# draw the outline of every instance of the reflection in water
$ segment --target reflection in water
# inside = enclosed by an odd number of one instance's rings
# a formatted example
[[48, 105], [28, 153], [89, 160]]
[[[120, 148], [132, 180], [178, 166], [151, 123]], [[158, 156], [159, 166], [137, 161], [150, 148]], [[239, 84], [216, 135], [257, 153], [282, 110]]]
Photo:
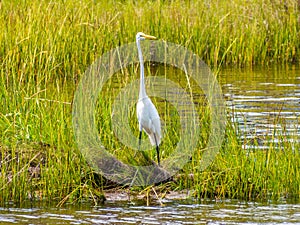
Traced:
[[109, 202], [102, 207], [97, 207], [81, 206], [81, 208], [70, 209], [40, 208], [18, 209], [20, 208], [0, 208], [0, 221], [6, 224], [251, 224], [277, 224], [281, 223], [292, 224], [296, 224], [300, 222], [300, 205], [284, 203], [280, 204], [266, 204], [250, 202], [246, 203], [237, 201], [211, 202], [203, 204], [197, 204], [189, 202], [179, 201], [165, 201], [165, 207], [139, 205], [138, 203], [134, 204], [129, 204], [118, 202]]
[[285, 140], [299, 142], [300, 130], [299, 116], [300, 116], [300, 67], [291, 67], [289, 68], [250, 69], [239, 70], [233, 69], [224, 69], [221, 73], [219, 78], [222, 88], [223, 93], [226, 99], [231, 112], [232, 121], [237, 124], [242, 136], [246, 141], [245, 147], [250, 147], [255, 139], [262, 149], [264, 143], [271, 141], [278, 144], [283, 136]]

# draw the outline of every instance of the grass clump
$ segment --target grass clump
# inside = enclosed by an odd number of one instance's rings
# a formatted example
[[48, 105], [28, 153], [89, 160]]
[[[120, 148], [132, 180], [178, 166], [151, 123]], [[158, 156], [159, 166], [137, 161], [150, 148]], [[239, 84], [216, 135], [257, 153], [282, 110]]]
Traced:
[[[235, 65], [239, 66], [260, 64], [267, 65], [274, 63], [284, 64], [291, 63], [299, 64], [299, 3], [293, 0], [281, 1], [256, 1], [246, 2], [241, 0], [221, 1], [119, 1], [56, 1], [38, 0], [28, 1], [13, 0], [0, 2], [0, 121], [0, 201], [4, 203], [9, 201], [22, 202], [27, 199], [35, 199], [65, 201], [78, 201], [91, 197], [100, 199], [104, 180], [96, 176], [87, 164], [76, 147], [72, 129], [72, 100], [78, 83], [88, 66], [104, 53], [120, 45], [134, 41], [136, 32], [143, 31], [168, 41], [183, 45], [198, 55], [210, 66]], [[233, 130], [229, 128], [227, 132], [227, 141], [217, 161], [204, 172], [197, 171], [197, 160], [187, 165], [186, 173], [193, 171], [195, 177], [191, 187], [197, 189], [198, 196], [255, 197], [266, 196], [271, 193], [275, 196], [283, 194], [299, 194], [299, 145], [292, 149], [287, 142], [284, 148], [279, 150], [271, 146], [267, 152], [261, 151], [245, 152], [237, 142]], [[110, 130], [108, 121], [98, 119], [98, 123], [105, 128], [101, 133]], [[182, 188], [190, 188], [191, 181], [185, 183], [181, 180]], [[112, 146], [122, 148], [114, 143], [107, 136], [106, 141]], [[103, 105], [109, 107], [109, 100]]]
[[277, 200], [284, 198], [292, 198], [299, 199], [299, 186], [300, 188], [299, 178], [300, 174], [299, 169], [300, 156], [299, 151], [299, 144], [293, 145], [287, 141], [284, 147], [276, 147], [274, 143], [267, 144], [267, 150], [263, 150], [257, 146], [258, 149], [247, 150], [243, 149], [238, 140], [233, 133], [227, 132], [227, 137], [225, 145], [209, 168], [202, 172], [196, 172], [197, 175], [194, 179], [194, 183], [190, 185], [196, 187], [196, 195], [201, 198], [207, 197], [214, 198], [231, 198], [251, 200], [253, 199], [262, 200], [266, 200], [270, 199]]

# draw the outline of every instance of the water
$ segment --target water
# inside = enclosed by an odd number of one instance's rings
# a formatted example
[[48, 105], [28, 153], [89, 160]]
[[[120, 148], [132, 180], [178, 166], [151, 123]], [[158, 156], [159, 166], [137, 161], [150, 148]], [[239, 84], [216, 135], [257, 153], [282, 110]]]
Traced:
[[237, 124], [241, 135], [245, 142], [245, 147], [251, 147], [254, 139], [261, 148], [268, 147], [267, 142], [270, 140], [275, 143], [279, 143], [282, 136], [286, 140], [292, 142], [299, 143], [300, 131], [300, 67], [290, 67], [262, 69], [256, 68], [252, 70], [248, 69], [237, 70], [231, 69], [226, 69], [222, 70], [219, 78], [221, 84], [223, 93], [226, 99], [228, 108], [231, 112], [232, 121]]
[[227, 201], [215, 201], [197, 204], [190, 201], [164, 201], [165, 206], [146, 206], [143, 204], [130, 204], [127, 202], [107, 202], [104, 206], [94, 207], [86, 205], [82, 205], [76, 208], [72, 207], [59, 209], [55, 208], [0, 208], [0, 224], [94, 224], [212, 224], [265, 224], [300, 224], [300, 205], [283, 202], [279, 204], [250, 202], [241, 202], [233, 200]]
[[[219, 82], [228, 110], [228, 115], [236, 126], [242, 141], [245, 149], [250, 148], [268, 148], [271, 142], [279, 145], [282, 140], [295, 143], [300, 143], [300, 66], [290, 66], [286, 67], [281, 67], [259, 68], [261, 67], [236, 69], [236, 68], [223, 68], [218, 75]], [[183, 87], [188, 86], [184, 72], [178, 69], [161, 67], [152, 67], [151, 75], [158, 75], [162, 77], [167, 73], [166, 77]], [[152, 80], [152, 85], [156, 86], [154, 97], [159, 92], [163, 93], [167, 90], [169, 99], [178, 99], [179, 94], [163, 82], [161, 82], [161, 86], [157, 85]], [[191, 83], [194, 99], [194, 104], [205, 105], [203, 98], [204, 94], [199, 86], [195, 83]], [[135, 87], [133, 101], [136, 101], [138, 90], [138, 81]], [[116, 88], [120, 87], [121, 79], [113, 81]], [[155, 102], [159, 109], [163, 109], [164, 100], [160, 106], [159, 102]], [[164, 119], [164, 110], [159, 110], [162, 121]], [[151, 97], [151, 84], [149, 84], [147, 90]], [[174, 127], [171, 123], [175, 121], [169, 121], [170, 127]], [[186, 111], [191, 110], [190, 106]], [[162, 123], [164, 129], [164, 120]]]

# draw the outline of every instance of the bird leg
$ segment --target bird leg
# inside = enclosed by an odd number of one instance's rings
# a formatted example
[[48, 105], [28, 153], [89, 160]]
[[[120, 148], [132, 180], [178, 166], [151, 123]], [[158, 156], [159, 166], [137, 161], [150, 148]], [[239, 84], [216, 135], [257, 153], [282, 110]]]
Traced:
[[[140, 151], [141, 141], [142, 135], [142, 131], [140, 131], [139, 136], [139, 142], [138, 151]], [[135, 151], [134, 157], [136, 157], [137, 151]]]
[[157, 157], [158, 162], [158, 166], [160, 166], [160, 160], [159, 151], [159, 147], [157, 143], [156, 135], [154, 134], [155, 141], [156, 145]]
[[158, 162], [158, 166], [160, 166], [160, 161], [159, 150], [159, 146], [158, 145], [156, 146], [157, 156]]
[[140, 150], [141, 142], [142, 135], [142, 131], [140, 131], [139, 136], [139, 149], [137, 150]]

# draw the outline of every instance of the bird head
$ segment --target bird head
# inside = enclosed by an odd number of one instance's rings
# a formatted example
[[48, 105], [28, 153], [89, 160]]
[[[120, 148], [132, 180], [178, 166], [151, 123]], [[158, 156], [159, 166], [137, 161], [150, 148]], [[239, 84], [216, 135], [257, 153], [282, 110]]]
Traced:
[[138, 32], [136, 36], [136, 40], [138, 41], [148, 39], [152, 40], [157, 39], [155, 36], [147, 35], [142, 32]]

